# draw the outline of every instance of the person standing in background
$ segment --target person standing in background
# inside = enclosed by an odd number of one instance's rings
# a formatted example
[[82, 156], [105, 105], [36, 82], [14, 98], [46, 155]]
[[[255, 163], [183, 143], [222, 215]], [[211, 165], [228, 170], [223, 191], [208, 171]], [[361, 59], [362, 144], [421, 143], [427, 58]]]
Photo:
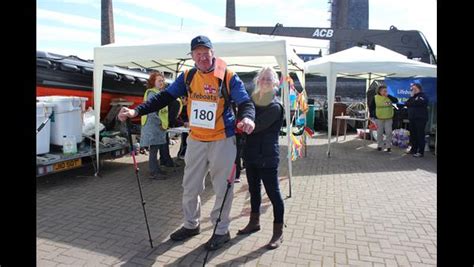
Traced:
[[428, 120], [428, 100], [427, 96], [423, 93], [421, 84], [417, 83], [411, 84], [411, 97], [407, 100], [406, 105], [408, 109], [408, 113], [409, 125], [411, 148], [408, 153], [413, 155], [415, 157], [423, 157], [425, 148], [425, 130], [426, 124]]
[[[390, 153], [391, 152], [392, 138], [392, 128], [394, 112], [392, 104], [398, 103], [398, 99], [388, 94], [386, 85], [380, 85], [377, 90], [377, 93], [369, 105], [369, 109], [371, 117], [375, 120], [377, 127], [377, 150], [382, 152], [385, 143], [386, 151]], [[385, 142], [384, 143], [384, 132], [386, 137]]]
[[[141, 126], [142, 124], [140, 140], [140, 147], [149, 147], [149, 163], [150, 179], [162, 180], [166, 179], [167, 173], [160, 168], [157, 156], [158, 152], [163, 145], [166, 145], [167, 132], [161, 128], [162, 122], [157, 111], [141, 117]], [[144, 101], [147, 101], [160, 92], [160, 89], [165, 89], [165, 78], [162, 72], [152, 72], [148, 80], [147, 85], [148, 88], [145, 92], [144, 97]]]

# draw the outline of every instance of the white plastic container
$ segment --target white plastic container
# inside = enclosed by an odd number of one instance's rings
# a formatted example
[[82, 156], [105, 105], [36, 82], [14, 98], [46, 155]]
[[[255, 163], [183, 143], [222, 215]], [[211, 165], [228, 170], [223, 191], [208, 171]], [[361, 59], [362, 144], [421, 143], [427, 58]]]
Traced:
[[77, 152], [77, 144], [75, 136], [63, 136], [63, 154], [69, 155], [78, 153]]
[[54, 118], [51, 122], [51, 135], [50, 142], [54, 145], [62, 146], [64, 140], [63, 136], [74, 136], [78, 144], [83, 141], [82, 132], [82, 123], [83, 125], [82, 113], [85, 109], [85, 102], [89, 99], [85, 97], [67, 96], [44, 96], [42, 97], [37, 97], [37, 99], [43, 102], [54, 104]]
[[[49, 119], [46, 124], [36, 136], [36, 155], [48, 153], [50, 150], [50, 142], [51, 122]], [[54, 105], [50, 103], [38, 102], [36, 104], [37, 109], [36, 112], [36, 129], [38, 129], [41, 124], [46, 121], [52, 112]]]

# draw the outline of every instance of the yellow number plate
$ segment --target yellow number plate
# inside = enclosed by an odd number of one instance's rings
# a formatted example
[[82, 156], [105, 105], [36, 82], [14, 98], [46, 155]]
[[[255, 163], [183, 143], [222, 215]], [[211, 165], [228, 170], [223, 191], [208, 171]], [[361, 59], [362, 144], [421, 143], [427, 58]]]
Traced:
[[81, 158], [77, 158], [79, 159], [74, 159], [63, 162], [57, 163], [53, 165], [53, 171], [57, 171], [70, 169], [75, 168], [81, 166], [82, 163]]

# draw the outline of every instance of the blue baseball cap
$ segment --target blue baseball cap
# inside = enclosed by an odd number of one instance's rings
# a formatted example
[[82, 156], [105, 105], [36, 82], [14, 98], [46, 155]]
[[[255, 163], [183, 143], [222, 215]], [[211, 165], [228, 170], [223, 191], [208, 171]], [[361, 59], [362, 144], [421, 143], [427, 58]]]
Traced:
[[191, 44], [191, 51], [193, 50], [199, 46], [203, 46], [208, 48], [211, 49], [213, 48], [212, 44], [209, 38], [205, 36], [201, 35], [198, 36], [192, 39]]

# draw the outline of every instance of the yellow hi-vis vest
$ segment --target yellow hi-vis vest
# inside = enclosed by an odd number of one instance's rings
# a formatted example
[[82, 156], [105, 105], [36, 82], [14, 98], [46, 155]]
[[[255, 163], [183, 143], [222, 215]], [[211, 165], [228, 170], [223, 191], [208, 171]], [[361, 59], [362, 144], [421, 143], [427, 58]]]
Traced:
[[[147, 101], [148, 95], [150, 92], [159, 93], [159, 88], [158, 90], [155, 86], [154, 88], [147, 89], [145, 92], [143, 100], [145, 102]], [[147, 119], [147, 115], [142, 115], [141, 118], [141, 124], [143, 127], [146, 123]], [[158, 115], [159, 115], [158, 111], [157, 114]]]
[[[166, 106], [158, 111], [157, 114], [161, 122], [161, 127], [164, 131], [165, 130], [169, 128], [169, 113], [168, 106]], [[147, 89], [144, 96], [144, 101], [147, 101], [147, 99], [149, 92], [152, 92], [159, 93], [159, 90], [156, 88], [150, 88], [152, 89]], [[179, 109], [177, 115], [178, 117], [182, 111], [183, 106], [182, 101], [180, 98], [175, 99], [178, 101], [179, 105]], [[141, 118], [141, 122], [142, 126], [146, 124], [147, 119], [147, 115], [143, 115]]]
[[394, 115], [394, 113], [391, 100], [387, 97], [383, 96], [377, 94], [376, 96], [375, 94], [375, 103], [376, 107], [375, 111], [377, 119], [392, 119]]

